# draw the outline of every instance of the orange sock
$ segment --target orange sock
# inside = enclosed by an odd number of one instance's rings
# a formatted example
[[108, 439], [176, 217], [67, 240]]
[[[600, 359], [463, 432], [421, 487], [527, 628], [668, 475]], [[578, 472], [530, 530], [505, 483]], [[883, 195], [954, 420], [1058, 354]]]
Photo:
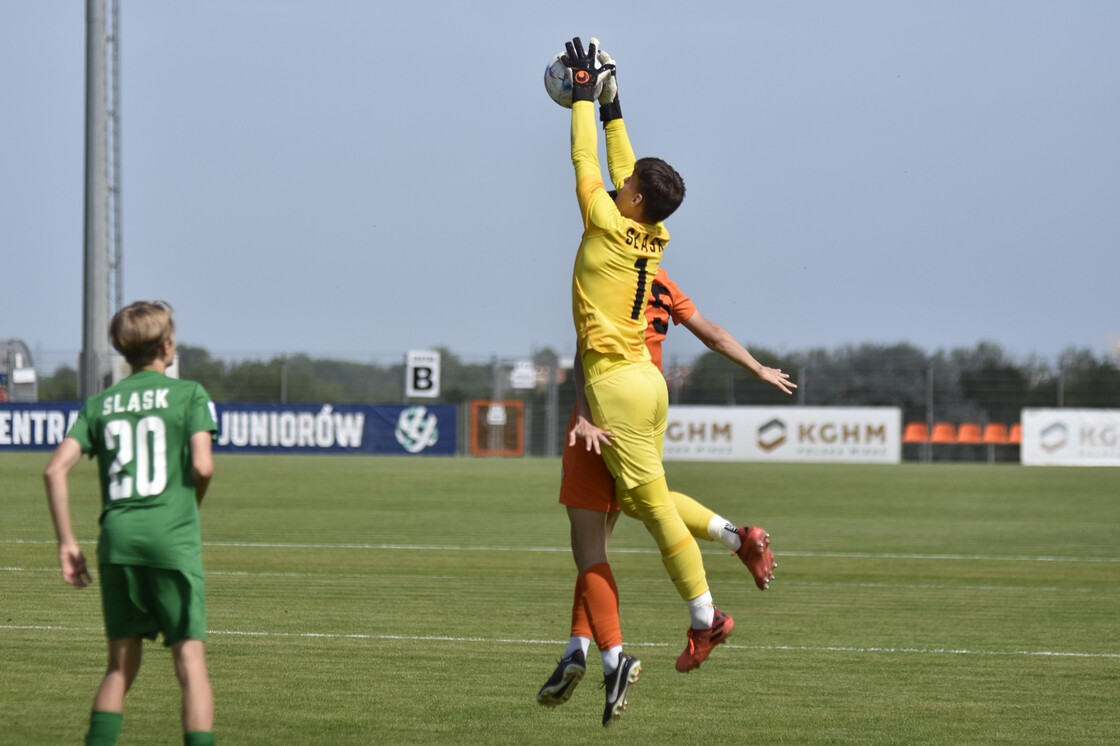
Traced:
[[600, 650], [622, 645], [623, 640], [619, 615], [619, 593], [609, 563], [598, 563], [582, 573], [577, 583], [577, 588], [582, 585], [582, 600], [594, 639]]
[[571, 630], [571, 637], [581, 637], [591, 639], [593, 635], [590, 621], [584, 599], [586, 589], [585, 574], [581, 573], [576, 580], [572, 609]]

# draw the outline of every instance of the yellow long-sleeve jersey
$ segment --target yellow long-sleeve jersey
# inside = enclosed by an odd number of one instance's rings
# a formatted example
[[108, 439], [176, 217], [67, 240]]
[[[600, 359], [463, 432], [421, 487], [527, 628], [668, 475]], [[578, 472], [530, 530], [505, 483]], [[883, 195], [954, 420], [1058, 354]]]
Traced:
[[[572, 106], [571, 148], [584, 231], [575, 262], [572, 285], [572, 309], [580, 353], [591, 351], [621, 356], [635, 362], [651, 359], [644, 341], [645, 310], [652, 281], [669, 240], [668, 232], [662, 223], [647, 225], [623, 217], [604, 186], [597, 151], [598, 142], [593, 102], [577, 101]], [[616, 188], [632, 173], [635, 161], [622, 120], [618, 119], [607, 123], [608, 164]]]

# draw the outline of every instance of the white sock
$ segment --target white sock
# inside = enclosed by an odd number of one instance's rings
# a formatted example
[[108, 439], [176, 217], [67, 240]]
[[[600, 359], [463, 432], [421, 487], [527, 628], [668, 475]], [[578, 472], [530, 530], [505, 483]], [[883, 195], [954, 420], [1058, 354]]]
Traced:
[[585, 658], [590, 644], [590, 639], [585, 637], [572, 636], [564, 653], [564, 658], [579, 650], [583, 653]]
[[700, 596], [688, 601], [687, 604], [691, 618], [691, 626], [695, 629], [707, 629], [712, 627], [714, 620], [714, 613], [715, 609], [711, 593], [707, 591]]
[[722, 544], [730, 550], [734, 552], [738, 551], [742, 545], [737, 526], [729, 522], [721, 516], [715, 515], [711, 520], [708, 527], [708, 533], [711, 539]]
[[604, 651], [600, 651], [605, 676], [609, 676], [618, 666], [619, 655], [623, 649], [621, 645], [616, 645]]

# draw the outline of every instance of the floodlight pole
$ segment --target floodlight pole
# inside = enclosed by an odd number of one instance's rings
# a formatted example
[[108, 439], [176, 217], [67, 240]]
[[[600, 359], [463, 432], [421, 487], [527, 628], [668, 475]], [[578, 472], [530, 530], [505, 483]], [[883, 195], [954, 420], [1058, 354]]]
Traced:
[[121, 310], [123, 303], [122, 177], [121, 156], [121, 127], [120, 58], [120, 15], [119, 0], [110, 0], [111, 15], [110, 32], [106, 42], [112, 46], [111, 59], [111, 72], [109, 76], [109, 91], [110, 95], [108, 107], [109, 133], [111, 144], [111, 158], [108, 179], [108, 197], [111, 204], [110, 239], [112, 254], [110, 261], [113, 304], [112, 313]]
[[110, 356], [107, 332], [109, 317], [108, 196], [107, 165], [105, 14], [105, 0], [87, 0], [87, 36], [85, 137], [85, 185], [83, 283], [83, 343], [80, 362], [79, 395], [83, 400], [105, 389], [110, 376]]

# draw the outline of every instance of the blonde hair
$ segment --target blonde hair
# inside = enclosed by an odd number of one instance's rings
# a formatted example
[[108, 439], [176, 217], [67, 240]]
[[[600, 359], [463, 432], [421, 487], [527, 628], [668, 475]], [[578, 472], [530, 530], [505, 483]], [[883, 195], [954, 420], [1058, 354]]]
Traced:
[[133, 368], [142, 368], [148, 366], [158, 357], [164, 344], [174, 334], [173, 308], [164, 301], [137, 301], [123, 308], [114, 315], [109, 327], [109, 338], [113, 347], [122, 354]]

